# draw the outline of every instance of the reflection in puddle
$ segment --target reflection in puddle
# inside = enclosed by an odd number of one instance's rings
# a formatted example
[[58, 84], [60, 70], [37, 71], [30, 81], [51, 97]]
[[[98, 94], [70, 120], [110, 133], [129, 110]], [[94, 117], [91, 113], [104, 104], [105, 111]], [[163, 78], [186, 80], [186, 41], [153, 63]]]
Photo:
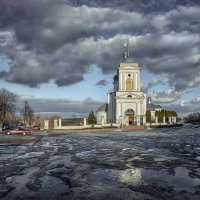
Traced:
[[[167, 170], [164, 170], [156, 171], [148, 169], [140, 168], [134, 168], [132, 165], [132, 161], [139, 158], [134, 158], [128, 159], [127, 162], [126, 167], [129, 168], [125, 170], [120, 172], [118, 178], [120, 182], [133, 185], [149, 184], [153, 184], [166, 187], [172, 187], [172, 186], [176, 189], [190, 189], [191, 187], [195, 187], [199, 185], [200, 185], [200, 180], [197, 178], [191, 178], [188, 173], [188, 170], [184, 167], [179, 167], [175, 168], [175, 175], [169, 175]], [[167, 159], [162, 156], [159, 158], [157, 158], [157, 161], [162, 161]], [[175, 158], [175, 157], [166, 157], [170, 160], [176, 159]]]
[[156, 183], [164, 185], [175, 186], [175, 188], [176, 188], [194, 187], [200, 184], [200, 180], [196, 178], [192, 178], [188, 175], [188, 171], [186, 168], [182, 167], [178, 167], [175, 169], [175, 173], [176, 172], [174, 176], [167, 174], [167, 172], [163, 170], [159, 171], [148, 170], [142, 169], [141, 172], [143, 181], [147, 182], [148, 183]]
[[162, 170], [158, 171], [136, 168], [131, 168], [120, 172], [118, 177], [120, 182], [133, 185], [148, 184], [153, 184], [161, 186], [168, 187], [174, 186], [176, 190], [181, 189], [183, 189], [188, 190], [192, 187], [198, 186], [200, 184], [200, 180], [197, 178], [191, 178], [188, 174], [188, 170], [184, 167], [179, 167], [175, 168], [175, 175], [169, 175], [167, 171], [166, 170]]
[[132, 161], [136, 159], [135, 158], [131, 158], [127, 160], [127, 162], [126, 167], [129, 168], [125, 170], [120, 172], [118, 177], [120, 182], [128, 184], [135, 185], [139, 184], [141, 180], [141, 170], [140, 168], [136, 168], [132, 167]]
[[140, 168], [136, 168], [134, 169], [128, 169], [123, 171], [119, 173], [119, 178], [120, 182], [133, 185], [138, 185], [141, 181], [141, 170]]

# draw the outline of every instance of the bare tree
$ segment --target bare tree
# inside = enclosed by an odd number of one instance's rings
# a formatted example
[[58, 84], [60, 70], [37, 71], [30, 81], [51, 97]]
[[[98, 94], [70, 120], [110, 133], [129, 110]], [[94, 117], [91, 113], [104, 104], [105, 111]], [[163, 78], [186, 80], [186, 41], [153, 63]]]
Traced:
[[21, 112], [23, 119], [25, 125], [28, 126], [30, 125], [32, 120], [33, 120], [34, 114], [34, 112], [30, 105], [29, 105], [27, 101], [25, 101], [24, 104], [24, 106], [21, 110]]
[[15, 112], [17, 107], [16, 108], [16, 104], [18, 97], [18, 95], [3, 88], [4, 89], [0, 89], [0, 124], [5, 122], [6, 115], [8, 115], [8, 114], [12, 116], [14, 116]]

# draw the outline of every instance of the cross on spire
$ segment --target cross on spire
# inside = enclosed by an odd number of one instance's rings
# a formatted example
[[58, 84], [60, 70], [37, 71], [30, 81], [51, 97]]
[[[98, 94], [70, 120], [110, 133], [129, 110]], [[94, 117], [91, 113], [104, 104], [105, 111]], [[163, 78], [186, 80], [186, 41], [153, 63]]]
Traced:
[[129, 41], [128, 38], [126, 43], [127, 45], [126, 44], [127, 47], [127, 57], [129, 57]]
[[129, 57], [129, 41], [128, 38], [124, 45], [125, 46], [125, 50], [123, 54], [123, 58], [124, 60]]

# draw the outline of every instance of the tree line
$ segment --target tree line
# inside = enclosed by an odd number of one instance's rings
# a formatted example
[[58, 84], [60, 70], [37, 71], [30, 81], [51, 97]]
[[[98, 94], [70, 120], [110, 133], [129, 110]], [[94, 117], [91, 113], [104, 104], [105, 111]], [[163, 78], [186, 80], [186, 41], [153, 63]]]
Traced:
[[[19, 95], [15, 93], [9, 91], [3, 88], [4, 89], [0, 89], [0, 126], [1, 128], [3, 124], [10, 124], [23, 125], [28, 127], [33, 123], [39, 126], [44, 126], [44, 121], [46, 117], [43, 116], [39, 114], [35, 115], [34, 111], [27, 101], [26, 100], [21, 108], [20, 109], [17, 105], [19, 99]], [[92, 112], [94, 111], [90, 112], [88, 118], [87, 117], [88, 124], [95, 124], [96, 122], [96, 118], [94, 112]], [[60, 117], [56, 115], [49, 117], [50, 125], [48, 127], [53, 128], [54, 119], [59, 119]], [[16, 116], [17, 110], [20, 115], [21, 116], [17, 115]]]
[[[165, 122], [168, 123], [169, 121], [169, 117], [177, 117], [177, 113], [175, 111], [171, 111], [162, 109], [163, 110], [157, 111], [155, 111], [155, 116], [158, 117], [158, 122], [160, 123], [164, 123], [163, 118], [164, 116], [165, 118]], [[151, 112], [152, 111], [148, 110], [146, 112], [146, 122], [149, 123], [155, 122], [155, 119], [152, 119]]]
[[[26, 126], [30, 126], [34, 117], [34, 112], [32, 108], [28, 103], [29, 102], [25, 101], [23, 107], [18, 109], [17, 104], [19, 97], [16, 93], [11, 92], [3, 88], [4, 89], [0, 89], [0, 126], [1, 126], [6, 123], [21, 124], [25, 125]], [[18, 116], [16, 115], [16, 111], [19, 111], [20, 115], [21, 116]]]
[[197, 113], [192, 113], [185, 117], [184, 118], [184, 122], [187, 123], [200, 123], [200, 112], [195, 112]]

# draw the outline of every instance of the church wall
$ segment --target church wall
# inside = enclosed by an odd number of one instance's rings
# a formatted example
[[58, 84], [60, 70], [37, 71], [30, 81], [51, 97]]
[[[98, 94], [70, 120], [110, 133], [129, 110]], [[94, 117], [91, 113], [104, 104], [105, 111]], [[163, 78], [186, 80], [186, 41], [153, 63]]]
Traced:
[[107, 113], [104, 111], [98, 111], [96, 114], [97, 124], [103, 124], [107, 123]]
[[155, 111], [151, 111], [151, 120], [154, 121], [155, 121]]
[[112, 118], [112, 108], [113, 106], [111, 97], [111, 93], [106, 94], [109, 96], [107, 96], [108, 98], [108, 103], [107, 101], [108, 105], [107, 118], [107, 122], [111, 122], [110, 121]]
[[146, 94], [144, 94], [144, 99], [142, 103], [141, 104], [141, 108], [142, 112], [141, 115], [146, 115], [146, 111], [147, 99]]
[[136, 119], [136, 116], [140, 115], [144, 115], [144, 110], [146, 113], [146, 109], [142, 106], [146, 103], [145, 102], [144, 100], [143, 105], [140, 101], [140, 99], [134, 99], [130, 98], [132, 99], [117, 99], [116, 104], [117, 104], [116, 117], [116, 122], [119, 123], [126, 124], [127, 119], [125, 113], [128, 109], [130, 109], [134, 110], [134, 115]]
[[115, 92], [111, 92], [113, 93], [108, 93], [108, 106], [107, 117], [107, 121], [108, 123], [112, 123], [115, 122], [115, 114], [116, 116], [115, 112], [116, 108], [115, 103]]

